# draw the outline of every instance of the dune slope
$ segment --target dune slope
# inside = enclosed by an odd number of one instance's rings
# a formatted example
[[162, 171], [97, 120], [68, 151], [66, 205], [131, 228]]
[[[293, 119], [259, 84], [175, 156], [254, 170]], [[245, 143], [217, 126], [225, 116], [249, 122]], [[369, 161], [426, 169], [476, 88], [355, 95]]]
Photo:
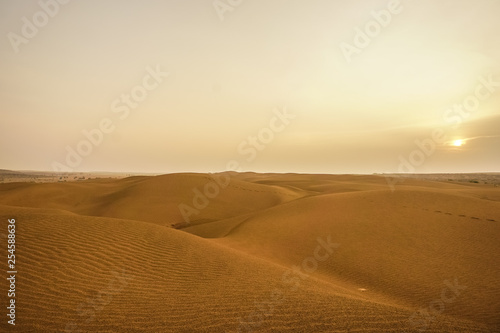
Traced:
[[[215, 179], [213, 175], [186, 174], [51, 184], [0, 184], [0, 227], [5, 231], [8, 217], [17, 220], [18, 314], [16, 327], [7, 329], [21, 332], [415, 332], [491, 332], [500, 330], [499, 235], [500, 203], [497, 199], [498, 190], [486, 187], [415, 180], [407, 180], [391, 193], [383, 177], [363, 176], [244, 174], [224, 173], [230, 180], [189, 225], [178, 231], [168, 226], [180, 218], [179, 204], [192, 201], [194, 187], [201, 190]], [[5, 279], [1, 285], [7, 291], [8, 285]], [[8, 328], [2, 321], [1, 331]], [[7, 256], [6, 247], [1, 250]]]

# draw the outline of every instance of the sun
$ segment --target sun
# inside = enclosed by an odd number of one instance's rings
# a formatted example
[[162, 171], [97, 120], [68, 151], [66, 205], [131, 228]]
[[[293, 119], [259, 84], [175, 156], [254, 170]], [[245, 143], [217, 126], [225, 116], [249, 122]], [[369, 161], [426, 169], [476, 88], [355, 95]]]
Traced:
[[462, 140], [458, 139], [460, 140], [455, 140], [453, 143], [454, 146], [459, 147], [463, 145], [464, 144], [464, 140]]

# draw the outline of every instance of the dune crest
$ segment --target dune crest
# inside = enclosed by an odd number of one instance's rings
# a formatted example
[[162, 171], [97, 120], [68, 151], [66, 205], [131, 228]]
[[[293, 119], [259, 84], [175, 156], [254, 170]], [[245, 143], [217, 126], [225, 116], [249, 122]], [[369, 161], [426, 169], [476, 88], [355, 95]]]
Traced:
[[[423, 329], [427, 332], [492, 332], [500, 329], [500, 269], [497, 264], [500, 259], [500, 190], [492, 186], [408, 178], [391, 191], [383, 176], [223, 173], [219, 174], [184, 174], [64, 183], [31, 184], [23, 183], [0, 184], [0, 220], [5, 231], [7, 219], [14, 217], [17, 221], [19, 312], [18, 324], [12, 331], [69, 332], [153, 332], [413, 332]], [[171, 226], [184, 220], [178, 205], [193, 205], [193, 196], [218, 178], [229, 180], [189, 222], [177, 230]], [[1, 322], [2, 331], [8, 327]]]

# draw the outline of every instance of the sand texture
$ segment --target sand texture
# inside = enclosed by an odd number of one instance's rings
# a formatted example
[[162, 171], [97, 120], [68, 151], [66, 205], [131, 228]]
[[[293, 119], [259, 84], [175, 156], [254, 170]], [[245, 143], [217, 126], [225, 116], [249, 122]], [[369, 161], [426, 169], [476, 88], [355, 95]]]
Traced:
[[[42, 183], [15, 182], [0, 184], [0, 228], [2, 258], [7, 258], [7, 219], [16, 218], [16, 290], [16, 327], [8, 325], [3, 309], [0, 331], [37, 332], [399, 332], [500, 332], [500, 188], [490, 184], [434, 179], [402, 179], [392, 191], [384, 176], [225, 173], [221, 174], [172, 174], [160, 176], [138, 176], [121, 179], [97, 179], [74, 182]], [[193, 197], [209, 189], [208, 203], [194, 206]], [[3, 278], [0, 284], [2, 305], [7, 303], [8, 282]], [[196, 210], [186, 222], [179, 208], [181, 204]]]

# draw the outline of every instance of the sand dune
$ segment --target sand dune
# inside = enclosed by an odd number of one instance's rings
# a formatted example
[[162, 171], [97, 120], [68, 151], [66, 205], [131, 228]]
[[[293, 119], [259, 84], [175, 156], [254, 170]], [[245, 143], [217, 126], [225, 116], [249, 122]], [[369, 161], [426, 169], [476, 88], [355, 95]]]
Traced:
[[[16, 183], [0, 184], [0, 220], [4, 231], [9, 217], [17, 220], [18, 311], [17, 326], [8, 328], [4, 319], [0, 329], [24, 332], [417, 332], [500, 332], [500, 242], [500, 189], [488, 185], [406, 179], [392, 192], [383, 176], [224, 173], [219, 175], [199, 174], [176, 174], [153, 177], [134, 177], [118, 180], [92, 180], [83, 182], [39, 184]], [[192, 205], [197, 189], [203, 192], [219, 183], [219, 193], [177, 230], [170, 226], [184, 221], [178, 205]], [[7, 291], [8, 285], [5, 279], [1, 286]]]
[[232, 178], [229, 184], [223, 188], [209, 175], [195, 174], [175, 174], [155, 177], [131, 177], [120, 180], [91, 180], [82, 182], [41, 184], [35, 183], [16, 183], [4, 184], [0, 190], [0, 202], [9, 205], [25, 207], [50, 208], [66, 210], [82, 215], [120, 218], [151, 222], [167, 226], [184, 221], [179, 209], [180, 203], [193, 207], [193, 201], [197, 190], [203, 193], [206, 184], [215, 184], [219, 190], [220, 194], [210, 200], [210, 204], [190, 219], [192, 224], [200, 223], [196, 221], [213, 221], [246, 213], [270, 207], [304, 195], [298, 191], [294, 191], [284, 188], [253, 183]]

